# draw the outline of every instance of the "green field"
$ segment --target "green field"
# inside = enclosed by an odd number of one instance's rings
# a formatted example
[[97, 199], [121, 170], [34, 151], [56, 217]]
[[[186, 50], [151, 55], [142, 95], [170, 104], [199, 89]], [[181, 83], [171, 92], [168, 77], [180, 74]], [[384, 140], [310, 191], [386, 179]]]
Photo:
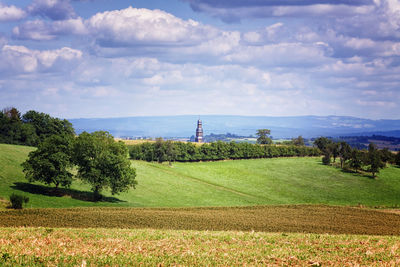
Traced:
[[34, 148], [0, 144], [0, 196], [4, 201], [13, 192], [25, 194], [30, 198], [27, 208], [43, 208], [50, 207], [57, 208], [99, 206], [126, 207], [184, 207], [207, 206], [241, 206], [291, 204], [303, 204], [356, 205], [387, 207], [398, 207], [400, 203], [400, 168], [390, 167], [382, 170], [377, 179], [357, 174], [344, 172], [337, 168], [322, 165], [320, 158], [283, 158], [187, 163], [173, 163], [173, 165], [133, 161], [132, 165], [137, 169], [137, 189], [113, 197], [107, 192], [103, 192], [106, 197], [102, 202], [91, 202], [90, 186], [75, 181], [70, 189], [62, 189], [56, 192], [50, 187], [36, 183], [31, 185], [25, 180], [20, 163], [26, 159], [27, 155]]

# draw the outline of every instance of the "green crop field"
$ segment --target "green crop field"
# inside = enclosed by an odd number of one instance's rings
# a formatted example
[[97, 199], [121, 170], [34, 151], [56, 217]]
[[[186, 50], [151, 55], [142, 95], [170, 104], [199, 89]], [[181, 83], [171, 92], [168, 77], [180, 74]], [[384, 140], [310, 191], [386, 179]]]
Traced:
[[357, 205], [387, 207], [398, 207], [400, 203], [400, 168], [390, 167], [382, 170], [377, 179], [373, 179], [362, 175], [344, 172], [336, 168], [322, 165], [320, 158], [283, 158], [187, 163], [173, 163], [173, 165], [133, 161], [132, 165], [136, 168], [138, 185], [136, 189], [119, 195], [113, 196], [106, 191], [104, 200], [100, 202], [91, 202], [90, 186], [74, 181], [71, 189], [61, 189], [55, 192], [53, 188], [38, 183], [30, 184], [25, 179], [20, 164], [26, 159], [27, 155], [34, 148], [0, 144], [0, 196], [4, 202], [12, 192], [27, 195], [30, 199], [27, 208], [44, 208], [48, 207], [59, 208], [92, 206], [133, 207], [184, 207], [207, 206], [241, 206], [291, 204], [304, 204]]

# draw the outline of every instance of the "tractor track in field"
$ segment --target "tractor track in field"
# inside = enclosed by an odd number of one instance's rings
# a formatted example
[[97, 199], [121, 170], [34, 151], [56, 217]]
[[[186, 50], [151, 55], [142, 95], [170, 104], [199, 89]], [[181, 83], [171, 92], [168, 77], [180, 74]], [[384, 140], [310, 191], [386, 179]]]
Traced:
[[149, 167], [155, 168], [176, 177], [182, 177], [213, 187], [222, 191], [231, 192], [229, 193], [234, 193], [234, 194], [259, 200], [260, 198], [263, 199], [267, 199], [267, 198], [242, 192], [237, 190], [233, 189], [214, 183], [208, 182], [196, 177], [180, 173], [181, 172], [176, 172], [169, 170], [166, 169], [161, 166], [157, 166], [151, 163], [147, 163]]

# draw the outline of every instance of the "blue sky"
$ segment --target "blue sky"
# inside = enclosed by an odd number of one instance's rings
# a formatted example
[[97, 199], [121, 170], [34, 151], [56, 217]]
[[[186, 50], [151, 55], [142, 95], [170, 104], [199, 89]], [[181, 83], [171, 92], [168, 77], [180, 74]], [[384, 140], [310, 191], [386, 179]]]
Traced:
[[23, 112], [33, 109], [64, 118], [145, 116], [157, 115], [216, 114], [279, 116], [314, 115], [344, 115], [376, 119], [400, 119], [400, 4], [398, 0], [177, 0], [140, 1], [110, 0], [34, 0], [12, 1], [0, 0], [0, 108], [14, 106]]

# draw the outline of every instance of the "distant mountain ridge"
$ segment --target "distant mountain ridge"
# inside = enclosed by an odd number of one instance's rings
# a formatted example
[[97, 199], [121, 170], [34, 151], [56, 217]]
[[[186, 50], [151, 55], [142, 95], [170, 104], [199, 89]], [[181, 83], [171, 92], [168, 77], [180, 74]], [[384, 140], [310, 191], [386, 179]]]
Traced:
[[[232, 133], [240, 135], [255, 135], [257, 129], [266, 128], [271, 130], [271, 135], [275, 138], [289, 138], [301, 135], [307, 138], [322, 136], [359, 135], [369, 135], [376, 134], [390, 136], [400, 137], [400, 120], [375, 120], [344, 116], [302, 116], [280, 117], [256, 116], [216, 115], [205, 115], [200, 117], [203, 122], [204, 134], [216, 133], [214, 134]], [[109, 118], [69, 119], [78, 133], [85, 131], [90, 132], [100, 130], [108, 131], [116, 137], [189, 137], [194, 135], [197, 121], [200, 116], [190, 115], [180, 115], [178, 116], [157, 116]]]

